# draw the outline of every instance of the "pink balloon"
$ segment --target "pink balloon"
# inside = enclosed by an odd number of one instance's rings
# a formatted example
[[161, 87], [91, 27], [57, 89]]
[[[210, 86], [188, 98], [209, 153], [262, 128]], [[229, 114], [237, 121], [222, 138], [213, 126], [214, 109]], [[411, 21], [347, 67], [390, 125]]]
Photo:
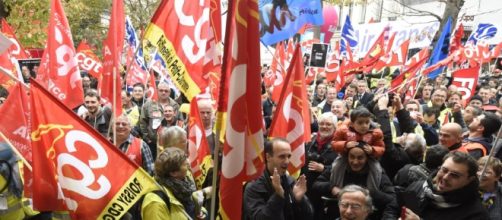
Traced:
[[324, 37], [324, 42], [328, 44], [335, 31], [337, 23], [338, 23], [338, 15], [335, 7], [330, 5], [324, 5], [323, 10], [323, 14], [324, 24], [321, 26], [320, 31], [325, 34]]

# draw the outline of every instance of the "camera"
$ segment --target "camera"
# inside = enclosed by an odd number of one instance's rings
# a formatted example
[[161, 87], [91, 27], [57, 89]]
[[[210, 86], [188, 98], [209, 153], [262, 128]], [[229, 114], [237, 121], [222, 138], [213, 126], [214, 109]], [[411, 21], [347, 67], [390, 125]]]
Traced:
[[389, 93], [388, 97], [389, 97], [388, 107], [392, 106], [394, 97], [395, 95], [395, 93]]
[[307, 160], [310, 161], [314, 161], [319, 163], [323, 163], [325, 158], [321, 157], [321, 155], [316, 152], [308, 152], [307, 156]]

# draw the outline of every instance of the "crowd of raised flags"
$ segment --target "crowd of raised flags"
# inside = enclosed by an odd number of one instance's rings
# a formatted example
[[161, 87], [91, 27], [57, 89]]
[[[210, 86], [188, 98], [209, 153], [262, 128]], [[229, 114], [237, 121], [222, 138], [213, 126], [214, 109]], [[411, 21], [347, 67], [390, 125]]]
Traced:
[[[453, 72], [453, 85], [475, 91], [481, 65], [499, 57], [502, 43], [492, 48], [475, 39], [462, 46], [463, 25], [453, 32], [450, 17], [432, 50], [424, 48], [413, 55], [408, 55], [409, 38], [393, 49], [395, 36], [384, 30], [362, 59], [358, 60], [353, 53], [357, 43], [348, 15], [341, 30], [341, 37], [329, 51], [325, 68], [304, 66], [302, 48], [310, 48], [317, 40], [299, 43], [289, 39], [308, 23], [315, 25], [322, 24], [320, 1], [296, 1], [289, 7], [298, 17], [288, 17], [290, 23], [272, 33], [260, 29], [260, 18], [264, 19], [257, 1], [229, 1], [224, 40], [221, 34], [220, 7], [210, 7], [217, 1], [206, 0], [197, 5], [176, 7], [177, 1], [162, 1], [143, 35], [139, 37], [130, 20], [125, 15], [123, 1], [113, 0], [109, 30], [103, 45], [102, 62], [85, 41], [81, 42], [75, 51], [70, 28], [60, 0], [51, 0], [47, 43], [36, 78], [28, 85], [24, 84], [16, 65], [17, 60], [29, 58], [6, 21], [2, 18], [2, 33], [13, 43], [0, 56], [0, 84], [11, 93], [0, 109], [0, 133], [26, 162], [24, 177], [25, 196], [32, 198], [34, 209], [42, 211], [69, 211], [76, 219], [97, 219], [120, 218], [141, 196], [157, 187], [153, 179], [102, 136], [70, 110], [82, 105], [84, 92], [79, 71], [85, 71], [98, 80], [99, 93], [106, 103], [114, 107], [114, 118], [122, 113], [121, 94], [123, 87], [140, 83], [152, 88], [151, 96], [154, 100], [156, 95], [154, 71], [158, 73], [160, 81], [169, 82], [191, 102], [189, 124], [189, 162], [198, 186], [206, 177], [200, 166], [211, 164], [209, 150], [195, 101], [204, 93], [212, 98], [217, 114], [215, 129], [222, 137], [223, 152], [219, 191], [220, 215], [223, 219], [240, 219], [242, 203], [242, 183], [260, 175], [264, 167], [263, 148], [264, 143], [261, 86], [272, 87], [272, 100], [278, 104], [268, 137], [284, 137], [291, 143], [292, 155], [289, 172], [293, 174], [299, 172], [305, 161], [305, 143], [311, 140], [309, 104], [306, 87], [323, 76], [333, 82], [337, 91], [341, 91], [357, 74], [376, 74], [390, 67], [396, 67], [400, 74], [392, 79], [389, 90], [402, 92], [413, 98], [424, 77], [433, 79], [446, 69]], [[275, 44], [275, 53], [269, 71], [260, 77], [260, 42], [267, 45]], [[132, 194], [130, 202], [120, 200], [124, 193]], [[260, 1], [260, 8], [267, 8], [270, 3]], [[466, 84], [463, 79], [473, 79], [474, 83]], [[473, 95], [472, 91], [463, 98], [468, 99]], [[272, 22], [270, 15], [264, 22]], [[111, 167], [120, 167], [120, 173]]]

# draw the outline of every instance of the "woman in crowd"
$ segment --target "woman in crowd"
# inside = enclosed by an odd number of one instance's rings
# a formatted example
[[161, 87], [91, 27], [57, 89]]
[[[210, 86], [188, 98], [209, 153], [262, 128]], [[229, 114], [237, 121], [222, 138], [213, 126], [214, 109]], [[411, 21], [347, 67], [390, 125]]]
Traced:
[[502, 219], [502, 184], [498, 181], [501, 176], [502, 172], [502, 164], [500, 160], [496, 158], [492, 157], [488, 163], [483, 177], [481, 177], [482, 170], [487, 163], [488, 159], [488, 156], [484, 156], [478, 160], [479, 169], [477, 174], [478, 174], [480, 181], [479, 187], [480, 189], [480, 194], [482, 201], [482, 203], [489, 212], [489, 216], [491, 220], [498, 220]]
[[[368, 153], [363, 146], [359, 145], [344, 152], [339, 152], [340, 156], [335, 160], [332, 166], [331, 172], [324, 172], [315, 182], [313, 188], [314, 192], [323, 196], [337, 199], [340, 191], [345, 185], [353, 184], [368, 188], [373, 199], [376, 210], [370, 215], [369, 219], [397, 219], [397, 205], [395, 192], [392, 184], [390, 180], [384, 172], [377, 160]], [[332, 202], [327, 208], [326, 219], [336, 219], [339, 215], [337, 202]]]

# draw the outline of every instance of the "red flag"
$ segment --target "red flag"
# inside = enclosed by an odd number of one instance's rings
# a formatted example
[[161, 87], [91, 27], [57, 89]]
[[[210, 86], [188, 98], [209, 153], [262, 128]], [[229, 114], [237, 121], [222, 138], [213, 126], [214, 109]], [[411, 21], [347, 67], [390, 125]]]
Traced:
[[218, 47], [215, 41], [215, 35], [210, 25], [210, 10], [211, 0], [198, 1], [199, 5], [195, 5], [190, 2], [183, 2], [163, 0], [159, 6], [146, 30], [144, 37], [145, 41], [144, 46], [146, 52], [152, 50], [157, 50], [169, 69], [169, 73], [175, 84], [185, 95], [190, 100], [202, 91], [208, 86], [210, 72], [214, 71], [211, 65], [219, 65], [219, 56], [214, 56], [218, 51]]
[[121, 152], [88, 124], [59, 102], [37, 83], [33, 82], [31, 86], [31, 106], [37, 106], [37, 111], [31, 111], [32, 124], [33, 168], [33, 199], [34, 209], [42, 211], [69, 210], [74, 219], [119, 219], [142, 195], [157, 188], [153, 179], [142, 169]]
[[281, 97], [277, 106], [276, 115], [275, 113], [270, 130], [269, 137], [285, 137], [291, 145], [292, 154], [288, 170], [291, 174], [295, 174], [300, 170], [304, 163], [305, 159], [305, 143], [309, 141], [311, 137], [310, 126], [309, 102], [307, 98], [303, 64], [301, 50], [300, 46], [298, 45], [295, 50], [293, 58], [285, 80], [284, 86], [281, 93]]
[[[227, 111], [227, 127], [223, 152], [220, 185], [220, 213], [223, 219], [240, 219], [242, 206], [242, 182], [256, 178], [261, 174], [264, 167], [263, 148], [263, 116], [262, 118], [260, 75], [260, 59], [258, 7], [258, 2], [254, 0], [229, 1], [225, 45], [234, 45], [225, 47], [224, 62], [222, 72], [222, 82], [227, 83], [222, 88], [228, 87], [228, 98], [220, 99], [220, 105], [223, 100], [228, 100]], [[225, 77], [228, 77], [228, 82], [224, 82]], [[220, 113], [223, 108], [219, 107]]]
[[379, 58], [385, 54], [386, 49], [384, 45], [385, 44], [384, 35], [385, 32], [382, 32], [377, 39], [366, 55], [360, 63], [361, 67], [366, 69], [365, 72], [368, 72], [374, 65], [379, 59]]
[[0, 85], [9, 91], [11, 90], [16, 83], [16, 82], [17, 81], [10, 77], [14, 77], [18, 76], [17, 70], [13, 62], [14, 59], [13, 59], [8, 51], [4, 52], [4, 53], [0, 54], [0, 68], [2, 72], [0, 72]]
[[149, 77], [149, 84], [148, 88], [147, 95], [148, 98], [153, 100], [156, 101], [158, 100], [158, 93], [155, 81], [155, 77], [153, 73], [154, 72], [152, 72]]
[[479, 75], [479, 71], [480, 65], [476, 66], [465, 69], [461, 69], [454, 72], [453, 71], [452, 78], [452, 84], [457, 86], [458, 87], [458, 91], [462, 93], [462, 99], [466, 101], [466, 104], [474, 94], [474, 90], [475, 92]]
[[460, 24], [456, 31], [455, 32], [454, 37], [450, 43], [449, 54], [452, 54], [454, 51], [459, 49], [462, 45], [461, 40], [464, 34], [464, 28], [461, 22]]
[[289, 47], [287, 48], [281, 43], [276, 49], [274, 57], [272, 61], [271, 68], [273, 72], [274, 74], [275, 72], [275, 81], [274, 79], [272, 94], [271, 98], [276, 104], [279, 99], [280, 95], [284, 82], [284, 78], [286, 74], [287, 66], [289, 65], [288, 54], [286, 51]]
[[98, 80], [102, 78], [102, 64], [100, 60], [97, 56], [92, 50], [85, 40], [82, 40], [77, 48], [77, 51], [76, 58], [78, 62], [80, 69], [83, 70], [87, 71], [90, 75], [98, 79]]
[[416, 73], [420, 70], [427, 61], [429, 57], [429, 50], [426, 48], [424, 48], [407, 61], [403, 70], [400, 75], [393, 79], [391, 83], [391, 90], [393, 90], [399, 86], [403, 83], [405, 79], [410, 79], [414, 77], [415, 77]]
[[189, 159], [191, 170], [198, 188], [200, 189], [206, 178], [208, 169], [212, 166], [212, 162], [211, 155], [208, 142], [207, 141], [204, 128], [201, 119], [199, 112], [197, 100], [193, 99], [190, 105], [190, 117], [188, 127], [189, 134], [188, 143]]
[[82, 83], [77, 61], [70, 28], [62, 5], [59, 0], [53, 0], [51, 3], [51, 12], [49, 20], [47, 47], [44, 53], [41, 63], [43, 63], [47, 66], [39, 69], [37, 80], [43, 83], [50, 92], [67, 106], [72, 109], [80, 106], [83, 102], [83, 92]]
[[404, 65], [406, 58], [410, 41], [409, 39], [401, 43], [400, 47], [395, 49], [396, 50], [391, 51], [384, 56], [381, 56], [377, 62], [374, 67], [374, 69], [380, 70], [385, 67], [388, 66], [397, 66]]
[[[119, 115], [122, 113], [121, 88], [122, 88], [121, 83], [120, 71], [121, 63], [120, 61], [123, 48], [125, 32], [125, 21], [123, 0], [112, 0], [112, 9], [109, 29], [107, 37], [103, 44], [103, 78], [101, 86], [101, 97], [107, 101], [115, 105], [114, 107], [115, 115]], [[115, 87], [115, 103], [113, 103], [114, 89]]]
[[12, 57], [16, 59], [25, 59], [29, 58], [28, 54], [25, 51], [17, 39], [14, 33], [14, 32], [10, 26], [4, 18], [1, 18], [2, 28], [1, 27], [1, 32], [8, 38], [12, 41], [13, 45], [10, 46], [9, 51], [10, 52]]
[[[17, 150], [30, 166], [32, 167], [32, 149], [30, 135], [31, 131], [30, 122], [30, 112], [29, 99], [26, 90], [19, 81], [12, 88], [8, 97], [4, 103], [0, 108], [0, 121], [3, 123], [0, 127], [0, 133], [2, 133]], [[23, 170], [24, 188], [24, 196], [30, 198], [32, 193], [32, 182], [33, 178], [32, 171], [25, 166], [22, 167], [26, 168]]]

